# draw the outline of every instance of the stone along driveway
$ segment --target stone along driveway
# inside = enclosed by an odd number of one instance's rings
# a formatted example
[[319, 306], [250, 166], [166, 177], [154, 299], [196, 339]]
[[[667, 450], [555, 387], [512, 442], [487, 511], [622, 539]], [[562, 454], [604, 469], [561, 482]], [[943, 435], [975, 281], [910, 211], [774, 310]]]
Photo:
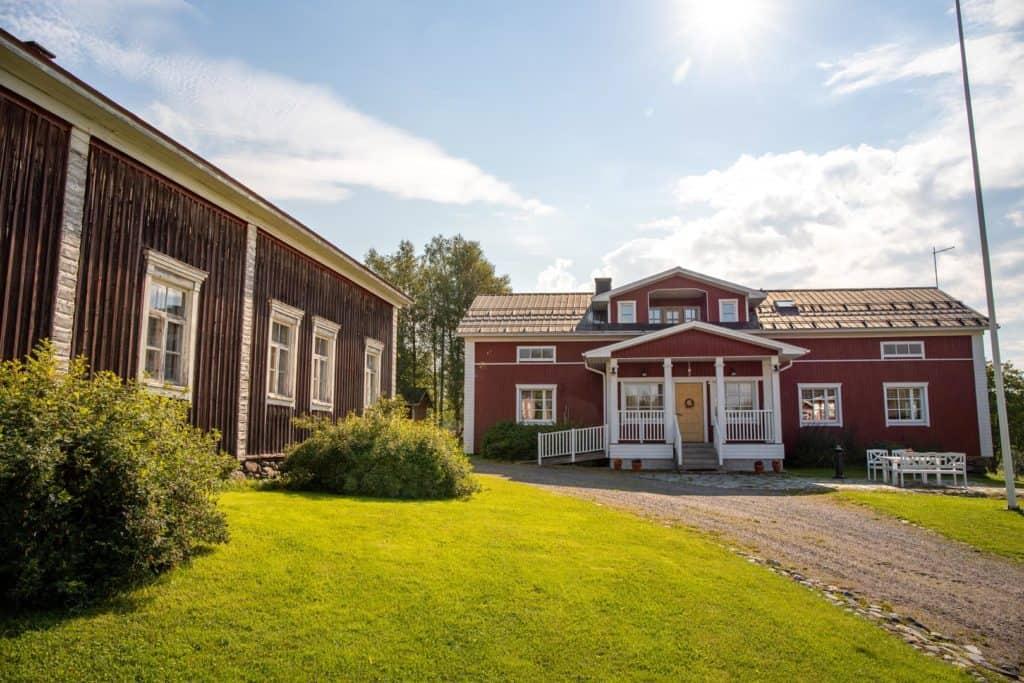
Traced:
[[855, 506], [838, 503], [826, 495], [794, 495], [758, 484], [758, 489], [736, 487], [736, 476], [723, 479], [720, 486], [704, 477], [655, 476], [580, 467], [543, 467], [478, 461], [478, 472], [495, 474], [666, 521], [680, 523], [716, 533], [724, 539], [814, 579], [849, 590], [872, 603], [882, 604], [972, 648], [978, 647], [989, 661], [1016, 670], [1024, 658], [1024, 566], [982, 553], [937, 534]]

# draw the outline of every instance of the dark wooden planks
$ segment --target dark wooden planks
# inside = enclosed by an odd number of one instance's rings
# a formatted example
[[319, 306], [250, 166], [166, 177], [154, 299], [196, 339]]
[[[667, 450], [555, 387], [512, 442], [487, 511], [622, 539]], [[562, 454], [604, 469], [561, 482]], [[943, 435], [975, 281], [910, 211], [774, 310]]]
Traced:
[[192, 418], [200, 428], [220, 430], [224, 449], [234, 453], [236, 443], [238, 393], [246, 235], [246, 223], [94, 139], [90, 151], [80, 276], [73, 347], [75, 354], [84, 354], [95, 370], [110, 370], [125, 377], [136, 377], [146, 250], [151, 248], [209, 273], [199, 297]]
[[[386, 344], [382, 356], [382, 394], [390, 395], [391, 384], [392, 306], [341, 276], [291, 248], [261, 230], [258, 237], [254, 299], [254, 316], [250, 410], [248, 449], [251, 455], [281, 453], [285, 446], [302, 435], [290, 424], [293, 416], [310, 413], [312, 316], [319, 316], [340, 324], [335, 366], [335, 417], [362, 410], [365, 339], [370, 337]], [[266, 382], [270, 303], [272, 298], [304, 311], [299, 338], [295, 409], [266, 405]]]
[[60, 235], [70, 127], [0, 87], [0, 359], [22, 358], [42, 338], [50, 336], [60, 247]]

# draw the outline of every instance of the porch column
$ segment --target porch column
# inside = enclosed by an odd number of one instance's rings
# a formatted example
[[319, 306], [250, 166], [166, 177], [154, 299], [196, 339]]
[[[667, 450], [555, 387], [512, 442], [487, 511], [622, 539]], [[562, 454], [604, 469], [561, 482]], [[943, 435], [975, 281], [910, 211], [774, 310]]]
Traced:
[[609, 360], [608, 367], [607, 417], [609, 443], [616, 444], [619, 442], [619, 422], [618, 399], [618, 364], [615, 358]]
[[774, 431], [774, 443], [781, 444], [782, 440], [781, 406], [780, 391], [781, 378], [779, 357], [775, 356], [772, 360], [772, 385], [773, 407]]
[[726, 408], [724, 374], [724, 359], [721, 357], [716, 357], [715, 362], [716, 415], [715, 442], [720, 445], [725, 444], [726, 426], [725, 412]]
[[[770, 358], [762, 359], [762, 403], [761, 408], [767, 410], [773, 410], [773, 417], [777, 403], [774, 397], [773, 385], [775, 385], [772, 361]], [[770, 441], [774, 444], [774, 416], [772, 425], [773, 437]]]
[[664, 425], [665, 443], [674, 445], [676, 424], [675, 417], [675, 401], [674, 386], [672, 376], [672, 360], [666, 357], [663, 362], [664, 371], [663, 376], [663, 389]]

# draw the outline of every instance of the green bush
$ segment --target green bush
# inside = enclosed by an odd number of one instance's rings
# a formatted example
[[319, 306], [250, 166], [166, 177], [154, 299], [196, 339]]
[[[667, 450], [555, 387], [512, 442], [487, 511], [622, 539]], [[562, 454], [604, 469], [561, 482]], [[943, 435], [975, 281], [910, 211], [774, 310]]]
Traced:
[[458, 498], [468, 496], [480, 488], [473, 476], [471, 466], [450, 432], [427, 422], [410, 420], [405, 417], [405, 405], [400, 401], [383, 401], [361, 417], [353, 414], [337, 422], [310, 419], [298, 420], [298, 424], [311, 432], [307, 439], [289, 449], [281, 468], [282, 477], [280, 485], [290, 489], [311, 490], [389, 498], [420, 499]]
[[833, 467], [836, 443], [841, 444], [845, 452], [845, 462], [847, 466], [865, 463], [865, 451], [851, 430], [823, 427], [802, 428], [792, 448], [787, 451], [785, 464], [788, 468], [811, 467]]
[[568, 429], [578, 425], [567, 423], [544, 425], [535, 425], [523, 424], [512, 421], [503, 421], [495, 424], [484, 434], [481, 444], [481, 454], [485, 457], [504, 460], [518, 460], [537, 459], [537, 434]]
[[217, 452], [218, 435], [204, 433], [188, 423], [188, 404], [150, 392], [104, 371], [89, 377], [83, 360], [73, 361], [65, 373], [59, 368], [50, 345], [44, 341], [26, 360], [0, 363], [0, 600], [17, 605], [64, 604], [90, 601], [138, 583], [186, 560], [204, 545], [227, 540], [226, 520], [216, 507], [214, 496], [218, 483], [238, 464]]

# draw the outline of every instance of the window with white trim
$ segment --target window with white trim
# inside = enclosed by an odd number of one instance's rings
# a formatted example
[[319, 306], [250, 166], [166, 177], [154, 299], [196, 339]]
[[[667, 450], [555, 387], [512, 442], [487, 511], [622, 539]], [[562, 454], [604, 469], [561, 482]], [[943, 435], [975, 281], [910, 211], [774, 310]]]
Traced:
[[199, 295], [207, 273], [154, 250], [148, 250], [146, 254], [146, 270], [138, 367], [138, 378], [140, 382], [158, 391], [190, 400], [193, 382], [194, 358]]
[[303, 311], [276, 300], [270, 300], [267, 376], [267, 404], [295, 407], [295, 396], [298, 340]]
[[371, 406], [379, 400], [381, 395], [382, 358], [384, 343], [367, 337], [364, 358], [364, 408]]
[[520, 363], [554, 363], [556, 359], [555, 346], [519, 346], [517, 349], [517, 361]]
[[636, 323], [636, 301], [619, 301], [617, 305], [617, 322], [620, 323], [627, 324]]
[[680, 323], [683, 308], [678, 307], [652, 307], [649, 311], [649, 320], [650, 324], [665, 324], [674, 325]]
[[883, 383], [886, 415], [886, 426], [929, 426], [928, 392], [926, 383]]
[[725, 396], [726, 410], [753, 410], [757, 408], [756, 389], [756, 382], [737, 381], [726, 381], [724, 389]]
[[798, 384], [800, 402], [799, 411], [800, 426], [842, 426], [841, 384]]
[[683, 306], [683, 322], [700, 321], [700, 307], [696, 306]]
[[622, 405], [624, 410], [664, 410], [664, 395], [663, 382], [622, 382]]
[[662, 320], [662, 308], [649, 308], [649, 324], [661, 324]]
[[925, 356], [924, 345], [923, 341], [886, 341], [881, 343], [881, 359], [923, 359]]
[[739, 322], [738, 299], [719, 299], [719, 322]]
[[311, 409], [332, 411], [334, 404], [335, 364], [337, 337], [340, 326], [323, 318], [314, 316], [312, 320], [313, 332], [311, 362], [311, 388], [310, 393]]
[[555, 385], [517, 385], [517, 421], [526, 424], [535, 424], [554, 423], [556, 414], [555, 410], [556, 390]]

